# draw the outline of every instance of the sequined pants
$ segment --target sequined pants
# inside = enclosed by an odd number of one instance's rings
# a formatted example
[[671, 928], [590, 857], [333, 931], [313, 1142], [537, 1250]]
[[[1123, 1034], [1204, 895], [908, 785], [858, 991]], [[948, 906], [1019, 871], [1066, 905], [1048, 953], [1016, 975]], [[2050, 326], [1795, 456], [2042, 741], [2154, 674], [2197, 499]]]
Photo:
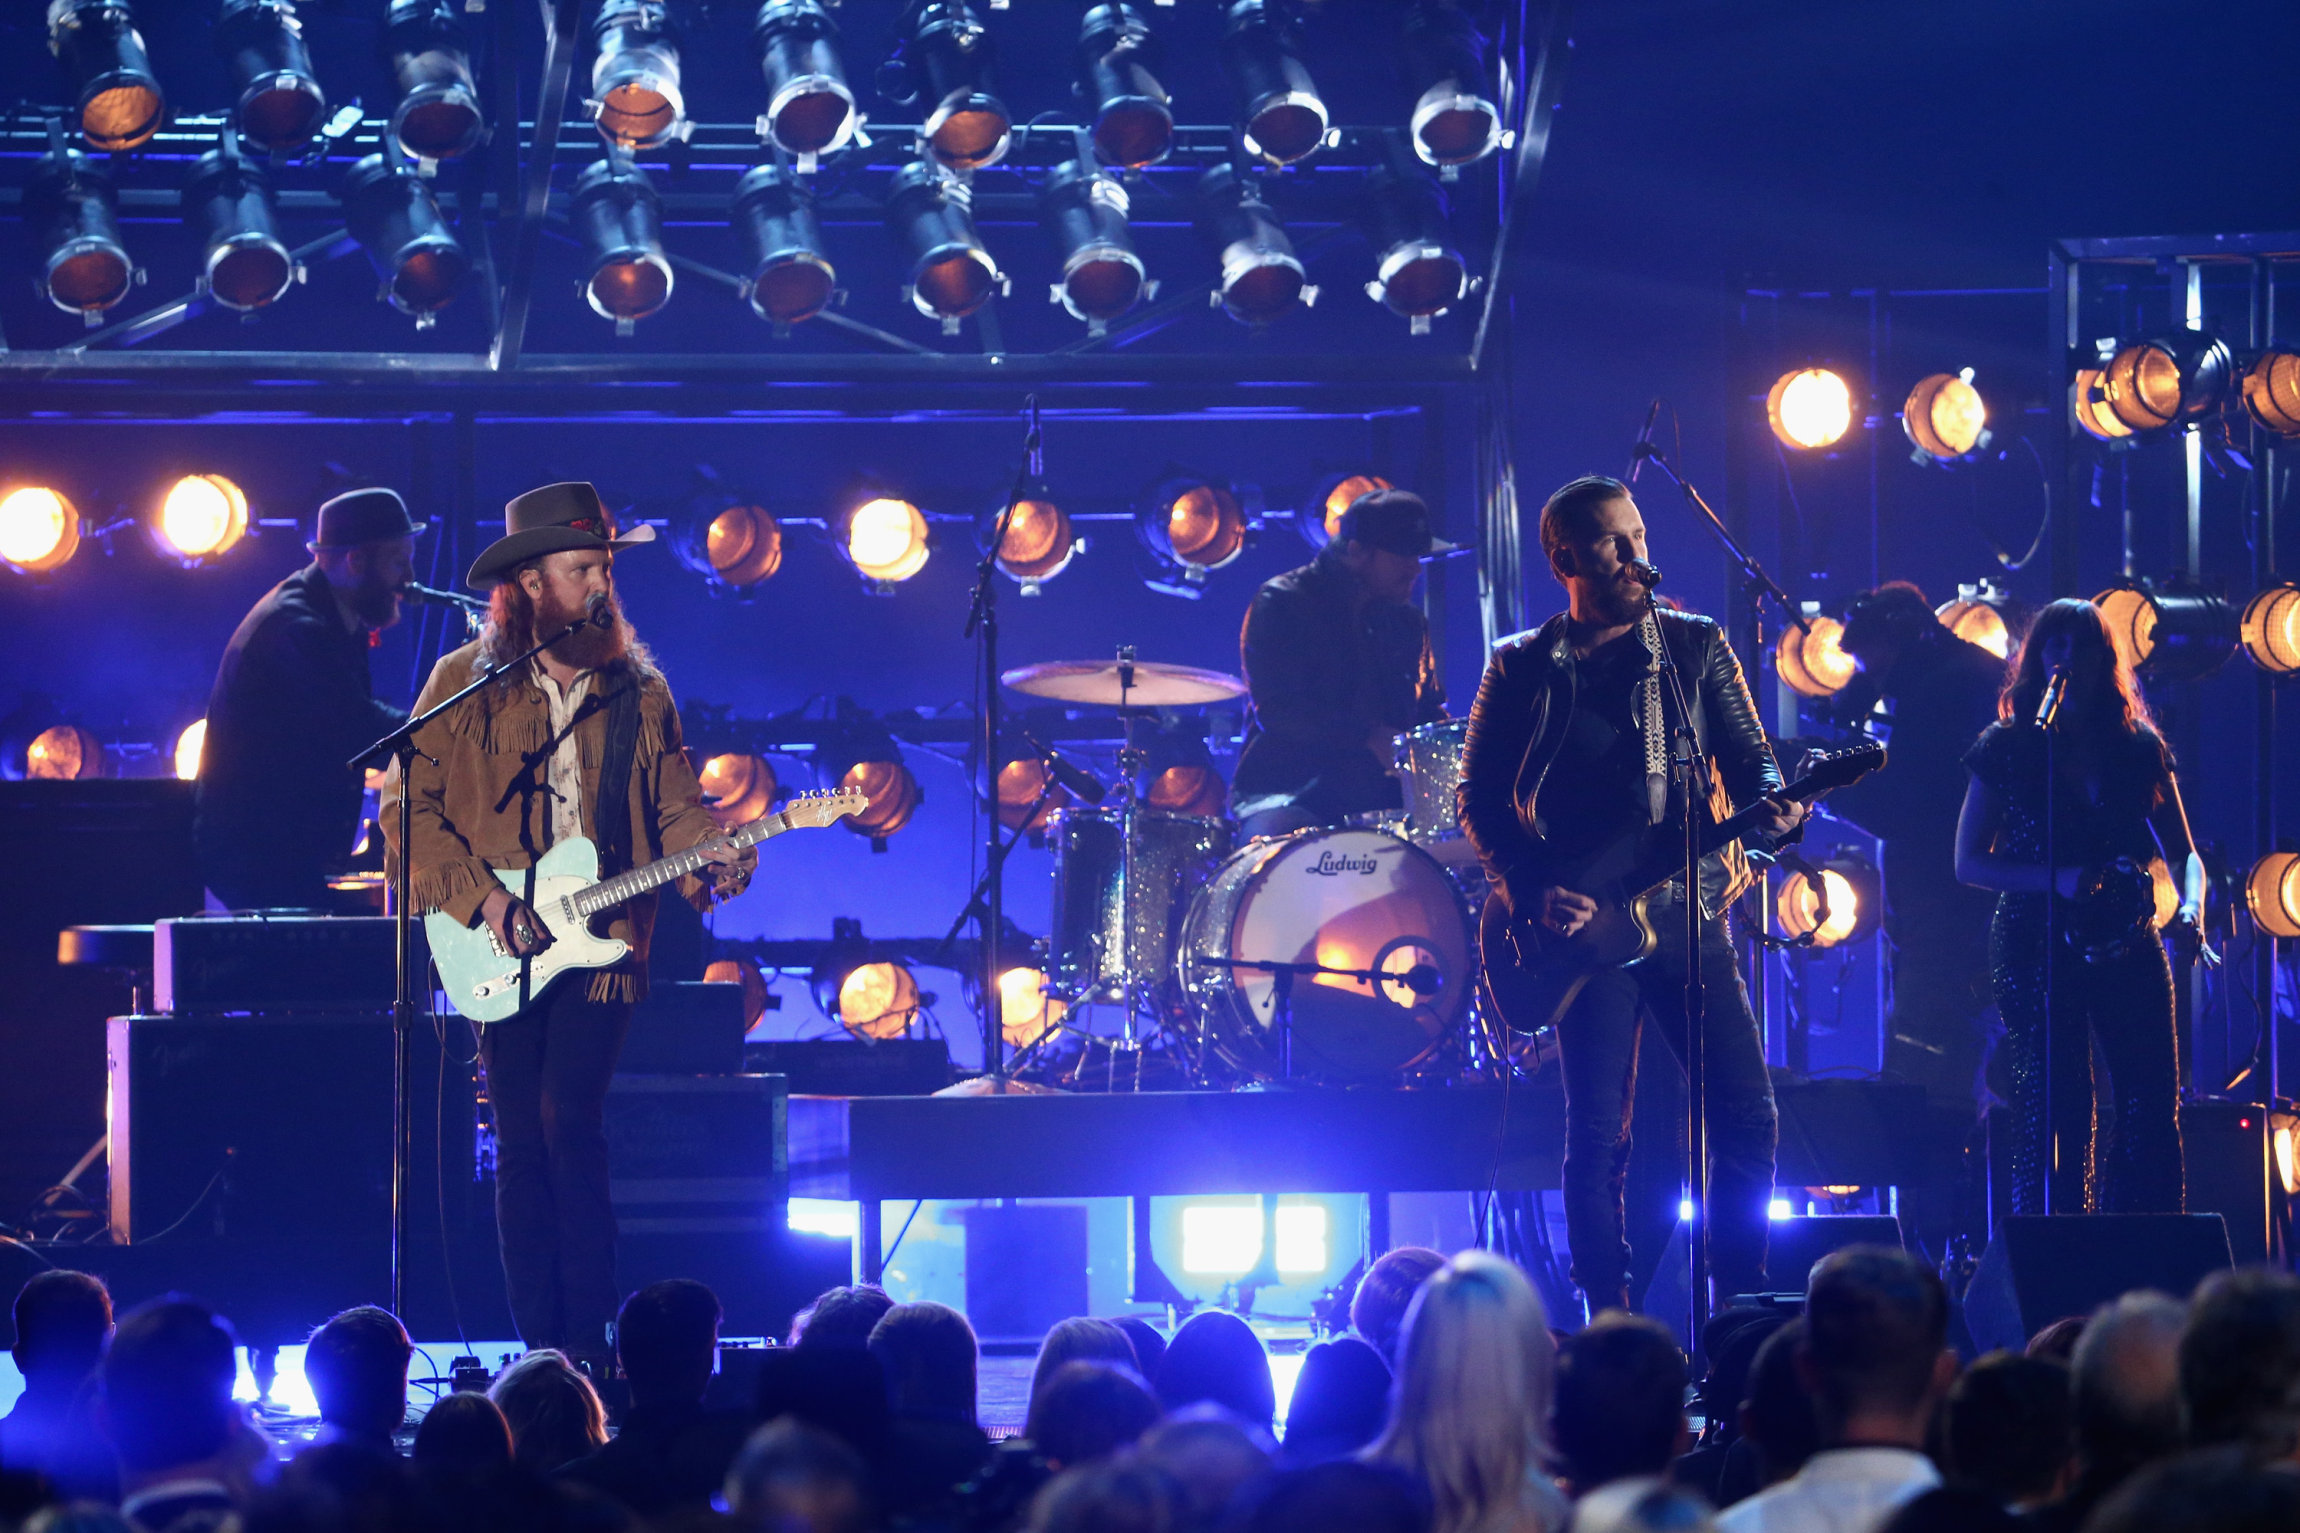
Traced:
[[[2002, 898], [1992, 924], [1990, 950], [1993, 984], [2005, 1028], [2010, 1080], [2011, 1213], [2044, 1214], [2046, 1167], [2050, 1165], [2052, 1214], [2180, 1212], [2184, 1203], [2184, 1168], [2179, 1116], [2180, 1065], [2170, 966], [2160, 941], [2140, 941], [2095, 964], [2062, 942], [2051, 968], [2052, 1020], [2049, 1063], [2046, 1056], [2047, 936], [2043, 902], [2033, 897]], [[2099, 1110], [2104, 1101], [2113, 1105], [2114, 1135], [2103, 1145]]]

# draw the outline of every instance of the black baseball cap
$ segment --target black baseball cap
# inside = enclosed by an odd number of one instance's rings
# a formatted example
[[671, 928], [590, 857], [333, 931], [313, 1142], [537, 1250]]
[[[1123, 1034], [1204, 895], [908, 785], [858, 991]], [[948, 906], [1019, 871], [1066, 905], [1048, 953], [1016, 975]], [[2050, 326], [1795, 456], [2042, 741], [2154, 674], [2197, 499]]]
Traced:
[[1433, 537], [1427, 504], [1413, 492], [1394, 488], [1370, 491], [1351, 502], [1339, 518], [1335, 537], [1412, 558], [1422, 559], [1457, 551], [1458, 545]]

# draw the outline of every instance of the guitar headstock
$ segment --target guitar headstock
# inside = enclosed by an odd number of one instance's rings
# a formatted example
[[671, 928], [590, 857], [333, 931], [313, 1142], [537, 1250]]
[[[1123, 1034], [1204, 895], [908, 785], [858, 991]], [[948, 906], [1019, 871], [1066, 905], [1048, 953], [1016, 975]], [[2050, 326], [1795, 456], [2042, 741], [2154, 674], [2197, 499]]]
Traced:
[[1886, 746], [1874, 740], [1865, 740], [1808, 758], [1797, 788], [1816, 794], [1849, 786], [1883, 767], [1887, 759]]
[[836, 789], [802, 793], [785, 804], [780, 813], [787, 828], [827, 826], [842, 818], [862, 814], [870, 805], [870, 797], [858, 788], [847, 787]]

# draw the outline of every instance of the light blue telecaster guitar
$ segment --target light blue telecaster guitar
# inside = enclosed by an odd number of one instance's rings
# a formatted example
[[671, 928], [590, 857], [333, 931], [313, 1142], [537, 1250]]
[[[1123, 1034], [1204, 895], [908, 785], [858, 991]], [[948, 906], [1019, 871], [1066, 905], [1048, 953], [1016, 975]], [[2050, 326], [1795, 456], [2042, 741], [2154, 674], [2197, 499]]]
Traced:
[[[479, 1023], [497, 1022], [514, 1014], [568, 970], [606, 967], [626, 956], [628, 943], [592, 932], [591, 919], [637, 896], [707, 865], [700, 848], [674, 854], [603, 881], [598, 878], [598, 853], [593, 841], [578, 836], [552, 846], [535, 865], [532, 896], [526, 894], [527, 869], [493, 869], [497, 878], [512, 895], [527, 899], [554, 939], [545, 950], [523, 962], [507, 953], [485, 921], [469, 928], [441, 910], [426, 915], [425, 928], [431, 956], [448, 1001], [460, 1015]], [[868, 808], [869, 798], [852, 788], [796, 797], [782, 810], [725, 832], [720, 839], [740, 849], [793, 829], [821, 827]]]

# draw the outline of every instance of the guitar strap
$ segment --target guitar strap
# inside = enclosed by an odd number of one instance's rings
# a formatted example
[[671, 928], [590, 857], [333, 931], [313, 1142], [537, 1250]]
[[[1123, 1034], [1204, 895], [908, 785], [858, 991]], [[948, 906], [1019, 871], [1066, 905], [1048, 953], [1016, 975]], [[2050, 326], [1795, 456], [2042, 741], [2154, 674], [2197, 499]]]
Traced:
[[626, 667], [618, 679], [622, 682], [608, 700], [605, 746], [598, 786], [595, 815], [601, 877], [613, 877], [633, 866], [632, 825], [628, 799], [640, 721], [643, 688], [641, 679]]
[[1669, 749], [1662, 702], [1662, 635], [1655, 612], [1649, 608], [1641, 621], [1641, 639], [1649, 654], [1647, 673], [1637, 687], [1645, 771], [1645, 782], [1649, 825], [1658, 825], [1666, 818], [1669, 781]]

